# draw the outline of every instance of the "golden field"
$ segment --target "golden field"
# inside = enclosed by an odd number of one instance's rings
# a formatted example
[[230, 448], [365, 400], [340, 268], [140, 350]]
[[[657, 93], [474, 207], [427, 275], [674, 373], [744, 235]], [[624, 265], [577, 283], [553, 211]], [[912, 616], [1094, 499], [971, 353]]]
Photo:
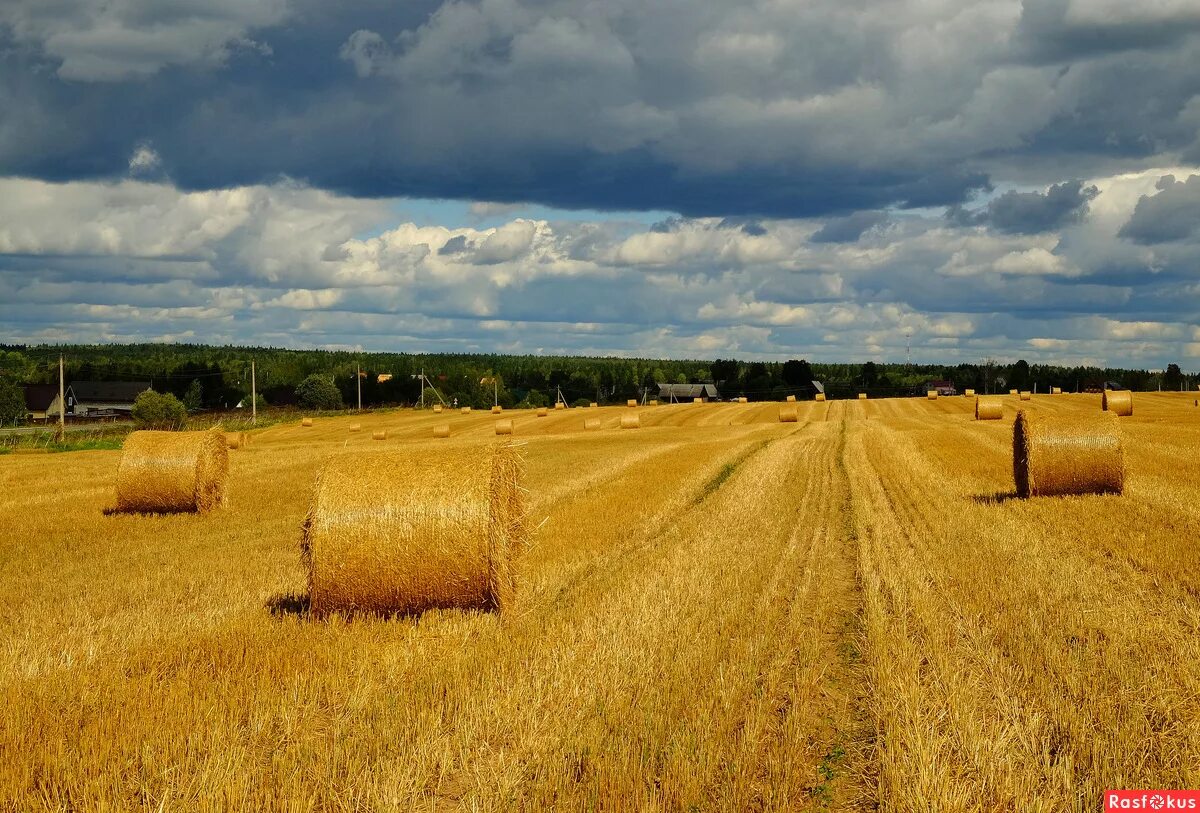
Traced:
[[[1006, 396], [1003, 421], [975, 422], [972, 398], [799, 402], [797, 423], [778, 423], [778, 403], [640, 407], [641, 429], [618, 429], [627, 407], [505, 412], [524, 447], [532, 543], [518, 563], [522, 595], [511, 614], [435, 611], [416, 617], [309, 620], [298, 540], [316, 474], [326, 456], [344, 449], [393, 450], [398, 466], [417, 467], [446, 445], [495, 443], [494, 415], [399, 411], [280, 425], [251, 433], [250, 445], [230, 452], [229, 505], [206, 515], [137, 516], [111, 513], [119, 451], [0, 457], [0, 810], [419, 810], [615, 810], [1097, 811], [1105, 787], [1200, 787], [1200, 412], [1191, 394], [1136, 394], [1134, 416], [1121, 419], [1128, 470], [1124, 495], [1014, 500], [1010, 441], [1015, 410], [1081, 415], [1099, 410], [1099, 395]], [[431, 437], [437, 424], [451, 425], [449, 440]], [[585, 433], [584, 418], [599, 416], [603, 428]]]

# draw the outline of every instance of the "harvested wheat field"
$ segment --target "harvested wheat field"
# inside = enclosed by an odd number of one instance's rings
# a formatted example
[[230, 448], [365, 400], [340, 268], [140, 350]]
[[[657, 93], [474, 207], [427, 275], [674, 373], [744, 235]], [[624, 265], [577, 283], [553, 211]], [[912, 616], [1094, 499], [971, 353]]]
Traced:
[[[0, 688], [0, 810], [847, 811], [1096, 811], [1106, 787], [1186, 788], [1200, 785], [1200, 418], [1191, 395], [1139, 393], [1133, 416], [1101, 419], [1100, 395], [1062, 395], [1019, 402], [1031, 423], [1031, 467], [1052, 430], [1080, 438], [1120, 433], [1122, 494], [1018, 498], [1014, 481], [1014, 408], [997, 420], [975, 421], [974, 398], [796, 401], [781, 423], [780, 402], [667, 405], [638, 412], [640, 431], [620, 431], [628, 407], [503, 411], [514, 437], [496, 438], [492, 412], [393, 411], [334, 418], [264, 428], [229, 458], [225, 501], [206, 513], [115, 513], [119, 450], [0, 458]], [[401, 522], [409, 498], [432, 511], [499, 444], [516, 444], [522, 456], [523, 541], [512, 554], [513, 602], [430, 600], [441, 608], [405, 615], [308, 611], [309, 572], [300, 544], [318, 473], [334, 460], [348, 479], [338, 498], [363, 502], [353, 522]], [[349, 525], [323, 581], [356, 555], [363, 531]], [[485, 516], [485, 488], [470, 480], [472, 521]], [[462, 563], [479, 596], [485, 564]], [[456, 570], [421, 575], [449, 592]], [[370, 475], [393, 458], [403, 473]]]

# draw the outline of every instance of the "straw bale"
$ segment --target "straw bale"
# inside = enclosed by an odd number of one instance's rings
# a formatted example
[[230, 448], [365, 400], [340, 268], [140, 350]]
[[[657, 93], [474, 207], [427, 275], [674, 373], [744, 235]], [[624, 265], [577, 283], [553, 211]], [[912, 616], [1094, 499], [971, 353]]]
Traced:
[[785, 402], [795, 402], [796, 400], [796, 396], [794, 395], [787, 395], [785, 400], [787, 401]]
[[964, 389], [964, 393], [963, 393], [965, 397], [975, 397], [976, 393], [975, 389], [966, 388], [968, 389]]
[[461, 407], [460, 412], [462, 414], [470, 414], [473, 409], [469, 406]]
[[542, 408], [538, 408], [536, 412], [537, 417], [548, 417], [548, 409], [544, 407]]
[[1112, 412], [1068, 417], [1036, 415], [1021, 409], [1014, 424], [1013, 443], [1013, 468], [1017, 492], [1020, 497], [1107, 493], [1122, 493], [1124, 481], [1124, 456], [1117, 418]]
[[636, 429], [640, 428], [640, 415], [635, 413], [636, 414], [625, 414], [621, 416], [620, 424], [620, 428], [625, 429]]
[[566, 410], [566, 404], [560, 400], [555, 403], [555, 410]]
[[584, 422], [584, 426], [585, 430], [597, 430], [601, 428], [601, 422], [599, 418], [587, 418]]
[[704, 399], [701, 397], [694, 397], [693, 399], [693, 403], [696, 404], [700, 404], [704, 402]]
[[433, 411], [436, 415], [443, 412], [443, 406], [440, 404], [435, 404], [433, 407]]
[[361, 424], [357, 423], [353, 423], [349, 425], [349, 432], [356, 433], [361, 431]]
[[225, 435], [226, 444], [228, 449], [235, 450], [239, 449], [245, 446], [247, 442], [247, 437], [245, 432], [227, 432]]
[[387, 430], [377, 430], [372, 433], [372, 439], [378, 441], [387, 440]]
[[748, 403], [748, 398], [743, 396], [738, 398], [737, 401], [742, 404]]
[[1133, 413], [1133, 405], [1132, 392], [1127, 390], [1117, 391], [1105, 390], [1102, 396], [1102, 410], [1112, 412], [1118, 416], [1131, 416]]
[[937, 400], [938, 396], [938, 390], [927, 390], [927, 400]]
[[779, 422], [798, 422], [798, 413], [797, 406], [790, 406], [780, 407], [779, 412]]
[[1017, 389], [1010, 389], [1009, 394], [1010, 396], [1019, 395], [1019, 390]]
[[501, 414], [504, 408], [498, 405], [494, 405], [491, 409], [492, 414]]
[[588, 405], [592, 408], [596, 408], [599, 406], [597, 402], [592, 402]]
[[204, 512], [218, 506], [224, 501], [228, 469], [228, 447], [223, 433], [215, 429], [206, 431], [181, 432], [159, 431], [135, 431], [126, 438], [116, 480], [117, 511], [151, 513]]
[[313, 420], [310, 418], [303, 418], [300, 424], [304, 427], [313, 427]]
[[638, 406], [638, 402], [632, 398], [627, 401], [627, 407], [634, 408]]
[[496, 422], [495, 427], [495, 435], [512, 435], [514, 430], [513, 427], [513, 419], [504, 419]]
[[1000, 420], [1003, 416], [1003, 402], [1001, 398], [995, 397], [977, 396], [975, 403], [975, 416], [976, 420]]
[[866, 400], [869, 398], [868, 397], [867, 393], [858, 393], [857, 397], [858, 397], [859, 400]]
[[438, 438], [446, 438], [450, 437], [450, 426], [447, 424], [440, 424], [433, 427], [433, 437]]
[[1019, 399], [1022, 401], [1030, 401], [1032, 396], [1030, 391], [1021, 391], [1019, 394]]
[[819, 393], [821, 392], [815, 394], [815, 401], [822, 402], [826, 401], [826, 397], [825, 393]]
[[330, 458], [319, 475], [302, 537], [302, 556], [308, 568], [311, 612], [319, 617], [332, 612], [417, 613], [436, 608], [465, 608], [506, 611], [513, 608], [516, 588], [513, 561], [525, 546], [524, 510], [521, 487], [522, 462], [514, 445], [502, 444], [495, 448], [445, 446], [433, 455], [423, 451], [420, 460], [398, 461], [395, 452], [344, 454]]
[[1051, 387], [1050, 394], [1055, 395], [1062, 394], [1062, 387]]

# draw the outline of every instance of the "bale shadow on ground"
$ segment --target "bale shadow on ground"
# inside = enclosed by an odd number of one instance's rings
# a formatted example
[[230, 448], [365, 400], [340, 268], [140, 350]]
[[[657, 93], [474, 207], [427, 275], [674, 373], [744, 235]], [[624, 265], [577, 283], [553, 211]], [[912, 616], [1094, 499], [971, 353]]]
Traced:
[[973, 495], [971, 499], [974, 503], [987, 505], [1002, 504], [1011, 500], [1015, 500], [1020, 499], [1020, 495], [1015, 491], [1003, 491], [984, 494]]
[[278, 618], [290, 616], [308, 616], [310, 608], [310, 598], [308, 594], [288, 593], [274, 596], [267, 601], [266, 606], [272, 616]]

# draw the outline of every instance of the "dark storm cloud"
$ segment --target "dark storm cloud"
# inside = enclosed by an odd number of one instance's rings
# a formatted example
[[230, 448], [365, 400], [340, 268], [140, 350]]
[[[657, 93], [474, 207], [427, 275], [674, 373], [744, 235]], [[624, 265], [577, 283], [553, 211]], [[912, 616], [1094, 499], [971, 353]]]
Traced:
[[831, 219], [809, 239], [813, 242], [820, 243], [847, 243], [857, 241], [866, 231], [886, 223], [888, 218], [884, 212], [862, 211], [847, 216]]
[[1119, 232], [1120, 236], [1141, 244], [1157, 244], [1183, 240], [1200, 233], [1200, 175], [1193, 175], [1181, 183], [1169, 175], [1160, 179], [1157, 185], [1158, 194], [1140, 197], [1132, 216]]
[[973, 211], [960, 207], [952, 207], [947, 214], [948, 220], [959, 225], [987, 225], [1007, 234], [1037, 234], [1056, 230], [1068, 224], [1079, 222], [1086, 213], [1088, 204], [1099, 193], [1095, 186], [1084, 186], [1083, 181], [1075, 180], [1051, 186], [1046, 193], [1009, 191], [992, 200], [985, 208]]

